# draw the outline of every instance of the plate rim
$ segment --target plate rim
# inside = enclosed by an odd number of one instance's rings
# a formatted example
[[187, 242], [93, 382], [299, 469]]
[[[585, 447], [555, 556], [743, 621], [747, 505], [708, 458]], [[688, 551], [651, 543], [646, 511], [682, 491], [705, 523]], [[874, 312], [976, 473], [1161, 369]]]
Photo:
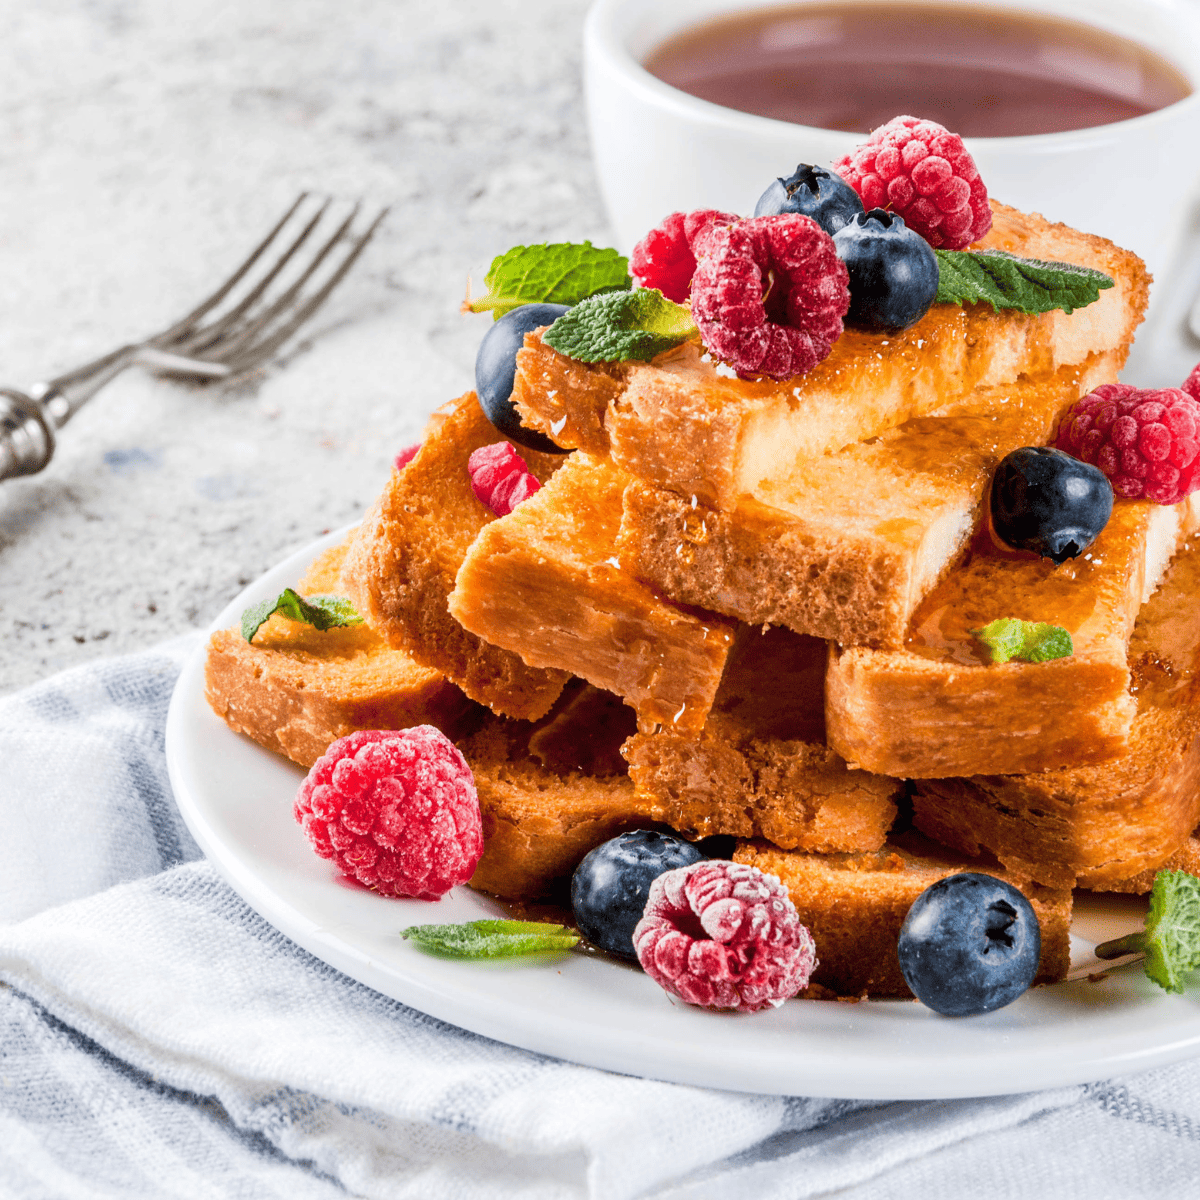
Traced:
[[[346, 537], [353, 523], [291, 551], [240, 592], [220, 613], [183, 666], [169, 705], [165, 740], [169, 776], [182, 816], [210, 863], [240, 897], [271, 925], [315, 957], [368, 987], [440, 1020], [503, 1043], [591, 1067], [677, 1083], [751, 1093], [891, 1100], [942, 1099], [1015, 1093], [1096, 1080], [1200, 1055], [1200, 998], [1162, 997], [1183, 1017], [1147, 1027], [1142, 1023], [1094, 1046], [1069, 1037], [1049, 1056], [1010, 1018], [1046, 989], [1037, 989], [1008, 1009], [977, 1018], [941, 1019], [909, 1000], [875, 1000], [849, 1004], [802, 1002], [749, 1017], [651, 1005], [631, 1028], [587, 1025], [580, 1014], [560, 1011], [550, 1001], [532, 1010], [524, 986], [509, 998], [514, 976], [468, 963], [453, 963], [452, 971], [476, 972], [456, 979], [441, 961], [411, 951], [399, 970], [361, 928], [349, 931], [323, 921], [306, 896], [308, 890], [339, 904], [348, 898], [332, 867], [312, 855], [303, 881], [270, 879], [247, 864], [251, 848], [219, 826], [216, 803], [190, 761], [194, 741], [206, 728], [221, 742], [299, 772], [297, 767], [232, 730], [209, 709], [202, 692], [208, 633], [235, 624], [242, 610], [275, 585], [290, 586], [316, 554]], [[579, 990], [600, 978], [599, 1013], [624, 1014], [595, 970], [627, 972], [662, 997], [648, 978], [612, 962], [572, 954], [565, 963], [576, 1000], [592, 1001]], [[922, 1058], [902, 1049], [925, 1024], [940, 1041], [962, 1042], [961, 1030], [974, 1028], [949, 1074], [920, 1070]], [[894, 1062], [836, 1052], [837, 1041], [858, 1026], [872, 1048], [881, 1023], [897, 1038]], [[549, 961], [532, 968], [535, 980], [564, 974]], [[428, 902], [386, 900], [362, 889], [371, 903], [424, 906]], [[484, 898], [464, 887], [452, 893], [461, 902], [482, 903]], [[719, 1056], [732, 1049], [743, 1055], [735, 1069]], [[1137, 993], [1139, 980], [1125, 972], [1120, 985]], [[797, 1034], [792, 1011], [810, 1010]], [[1158, 996], [1134, 995], [1140, 1009], [1143, 999], [1162, 1010]], [[633, 980], [611, 975], [621, 986], [621, 1004]], [[835, 1035], [831, 1050], [821, 1048], [824, 1035]], [[787, 1051], [796, 1036], [802, 1043], [791, 1056]], [[679, 1030], [660, 1019], [666, 1011]], [[200, 734], [192, 723], [201, 712]], [[779, 1039], [789, 1039], [781, 1056]]]

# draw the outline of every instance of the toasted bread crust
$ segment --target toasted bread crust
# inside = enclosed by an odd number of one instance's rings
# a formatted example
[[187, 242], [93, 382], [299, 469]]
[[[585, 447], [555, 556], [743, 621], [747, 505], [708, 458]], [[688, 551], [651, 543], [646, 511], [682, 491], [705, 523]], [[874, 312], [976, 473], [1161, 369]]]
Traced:
[[[977, 536], [970, 557], [925, 599], [914, 618], [904, 650], [833, 648], [826, 680], [826, 713], [829, 744], [850, 763], [881, 773], [920, 779], [1027, 772], [1098, 763], [1125, 752], [1136, 705], [1128, 690], [1127, 644], [1144, 597], [1156, 587], [1173, 552], [1195, 523], [1195, 506], [1187, 501], [1173, 507], [1119, 500], [1108, 523], [1085, 556], [1059, 565], [997, 548], [985, 529]], [[1073, 640], [1073, 654], [1049, 662], [992, 664], [971, 632], [1002, 616], [1053, 623], [1066, 628]]]
[[719, 730], [706, 731], [698, 741], [671, 734], [636, 735], [625, 746], [632, 780], [657, 819], [693, 839], [719, 834], [766, 838], [782, 848], [824, 852], [880, 849], [895, 819], [902, 781], [848, 770], [843, 760], [822, 745], [793, 740], [748, 738], [737, 744], [722, 737]]
[[703, 727], [724, 667], [735, 624], [727, 618], [683, 608], [619, 569], [614, 547], [628, 478], [617, 468], [577, 451], [547, 485], [507, 516], [484, 526], [464, 556], [448, 609], [464, 628], [516, 654], [533, 667], [561, 668], [625, 698], [648, 729], [658, 724], [693, 735]]
[[680, 602], [702, 606], [752, 624], [774, 623], [845, 645], [901, 646], [916, 606], [959, 558], [978, 522], [994, 466], [1010, 449], [1045, 443], [1063, 411], [1087, 390], [1114, 380], [1126, 353], [1114, 351], [1092, 356], [1083, 367], [1065, 368], [1052, 382], [1016, 384], [972, 394], [978, 414], [914, 419], [869, 442], [796, 464], [788, 477], [767, 483], [728, 512], [635, 479], [626, 491], [618, 552], [623, 567]]
[[353, 629], [310, 630], [296, 637], [293, 630], [263, 627], [252, 645], [245, 642], [237, 628], [215, 632], [210, 639], [205, 672], [206, 696], [211, 707], [232, 729], [303, 766], [311, 766], [335, 740], [359, 729], [401, 729], [422, 724], [432, 724], [453, 738], [474, 722], [475, 705], [437, 672], [417, 665], [404, 652], [391, 649], [379, 639], [368, 648]]
[[[365, 518], [349, 550], [342, 576], [344, 589], [393, 646], [406, 650], [415, 660], [446, 675], [471, 698], [506, 716], [532, 719], [547, 712], [569, 677], [566, 672], [528, 666], [519, 655], [491, 644], [464, 629], [450, 614], [447, 605], [456, 573], [474, 537], [496, 517], [473, 495], [466, 463], [473, 450], [503, 439], [481, 412], [474, 393], [469, 392], [451, 405], [404, 470], [393, 473], [377, 502]], [[563, 456], [520, 450], [531, 472], [544, 483], [563, 462]]]
[[1096, 890], [1143, 890], [1127, 883], [1134, 875], [1159, 869], [1180, 849], [1200, 820], [1200, 714], [1150, 712], [1135, 719], [1127, 753], [1094, 766], [1013, 776], [978, 776], [966, 779], [922, 780], [914, 783], [913, 818], [919, 830], [967, 856], [990, 851], [1007, 867], [1050, 886], [1090, 888]]
[[917, 324], [899, 334], [843, 333], [829, 357], [804, 376], [782, 381], [747, 382], [725, 377], [692, 342], [647, 363], [597, 368], [591, 388], [580, 365], [557, 354], [531, 333], [521, 354], [513, 398], [525, 422], [550, 434], [563, 446], [584, 446], [592, 455], [610, 454], [616, 463], [644, 481], [728, 511], [763, 479], [780, 477], [797, 458], [831, 452], [917, 417], [934, 413], [979, 388], [1006, 384], [1021, 375], [1042, 380], [1064, 366], [1082, 364], [1091, 353], [1126, 348], [1143, 316], [1150, 281], [1139, 259], [1110, 242], [995, 204], [993, 231], [979, 244], [1038, 258], [1070, 261], [1105, 271], [1117, 281], [1093, 304], [1069, 314], [1059, 311], [1033, 315], [981, 306], [936, 305]]
[[1183, 871], [1200, 877], [1200, 837], [1194, 832], [1185, 843], [1165, 861], [1126, 879], [1106, 883], [1094, 890], [1100, 891], [1133, 894], [1146, 894], [1152, 889], [1155, 878], [1160, 871]]
[[765, 838], [783, 847], [820, 851], [876, 850], [881, 846], [896, 816], [901, 781], [850, 770], [824, 743], [823, 687], [826, 652], [825, 643], [778, 628], [766, 630], [743, 626], [739, 630], [707, 722], [698, 739], [669, 731], [635, 735], [621, 747], [639, 795], [661, 821], [693, 838], [717, 834]]
[[[320, 630], [275, 614], [261, 628], [249, 644], [236, 627], [211, 635], [205, 667], [206, 696], [211, 707], [236, 731], [308, 768], [336, 739], [359, 729], [397, 729], [431, 723], [452, 738], [467, 733], [477, 720], [476, 706], [435, 670], [417, 665], [405, 652], [392, 649], [370, 625]], [[337, 592], [336, 583], [347, 547], [344, 543], [320, 554], [297, 587], [302, 595]]]
[[1009, 868], [1051, 885], [1126, 891], [1148, 890], [1154, 873], [1184, 849], [1200, 818], [1200, 621], [1194, 599], [1200, 588], [1200, 547], [1176, 556], [1159, 591], [1143, 606], [1128, 649], [1138, 710], [1126, 752], [1098, 765], [1017, 775], [917, 782], [913, 796], [914, 821], [921, 830], [965, 854], [992, 853]]
[[470, 882], [472, 887], [514, 900], [538, 900], [558, 893], [587, 851], [628, 829], [653, 827], [656, 819], [637, 801], [632, 783], [625, 775], [595, 776], [576, 771], [555, 772], [530, 755], [520, 743], [529, 734], [507, 728], [510, 724], [491, 718], [479, 732], [458, 743], [473, 772], [483, 820], [484, 853]]
[[733, 859], [777, 876], [787, 887], [801, 921], [813, 935], [819, 962], [812, 981], [843, 996], [912, 997], [899, 966], [896, 951], [901, 924], [918, 895], [939, 879], [963, 871], [977, 871], [1001, 878], [1019, 888], [1029, 899], [1039, 921], [1042, 945], [1036, 984], [1064, 979], [1070, 962], [1069, 931], [1072, 901], [1070, 889], [1047, 889], [998, 867], [966, 860], [912, 835], [903, 835], [873, 854], [821, 855], [781, 850], [762, 842], [740, 843]]
[[583, 856], [597, 845], [629, 829], [655, 826], [655, 818], [636, 796], [618, 749], [634, 726], [631, 712], [617, 697], [573, 680], [548, 716], [536, 722], [512, 721], [487, 714], [478, 730], [458, 743], [473, 772], [483, 820], [484, 852], [470, 885], [510, 900], [564, 899], [566, 882]]

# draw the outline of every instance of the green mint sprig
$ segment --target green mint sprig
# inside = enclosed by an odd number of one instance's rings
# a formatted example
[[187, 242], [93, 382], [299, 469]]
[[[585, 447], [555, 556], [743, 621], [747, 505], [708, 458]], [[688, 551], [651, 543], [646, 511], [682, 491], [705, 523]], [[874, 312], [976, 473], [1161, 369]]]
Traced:
[[544, 343], [563, 354], [582, 362], [648, 360], [698, 335], [689, 307], [669, 301], [658, 289], [639, 289], [634, 291], [596, 296], [578, 303], [554, 322], [543, 336]]
[[597, 294], [629, 290], [633, 284], [628, 272], [628, 260], [613, 249], [593, 247], [590, 242], [517, 246], [494, 259], [485, 277], [486, 292], [482, 296], [465, 300], [463, 310], [477, 313], [489, 311], [498, 319], [519, 306], [530, 303], [553, 303], [571, 305]]
[[1067, 630], [1053, 624], [1030, 622], [1014, 618], [1001, 618], [971, 633], [989, 649], [992, 663], [997, 664], [1015, 660], [1033, 663], [1071, 656], [1074, 650], [1071, 636]]
[[1133, 953], [1145, 954], [1144, 971], [1149, 978], [1169, 993], [1183, 993], [1183, 975], [1200, 967], [1200, 879], [1184, 871], [1161, 871], [1156, 874], [1150, 896], [1150, 907], [1142, 931], [1098, 945], [1095, 950], [1097, 957], [1107, 960]]
[[249, 643], [269, 617], [277, 612], [293, 620], [307, 623], [321, 631], [336, 627], [356, 626], [364, 622], [347, 598], [333, 595], [313, 595], [306, 600], [288, 587], [274, 600], [268, 599], [246, 609], [241, 616], [241, 633]]
[[513, 957], [528, 954], [568, 950], [577, 945], [581, 939], [578, 933], [563, 925], [498, 919], [484, 919], [458, 924], [412, 926], [403, 930], [400, 935], [406, 939], [410, 938], [423, 950], [446, 957], [472, 959]]
[[996, 310], [1009, 307], [1028, 315], [1060, 309], [1068, 314], [1097, 301], [1100, 291], [1114, 286], [1113, 279], [1099, 270], [1071, 264], [1021, 258], [1000, 250], [970, 251], [935, 250], [939, 268], [939, 280], [935, 303], [963, 304], [986, 302]]

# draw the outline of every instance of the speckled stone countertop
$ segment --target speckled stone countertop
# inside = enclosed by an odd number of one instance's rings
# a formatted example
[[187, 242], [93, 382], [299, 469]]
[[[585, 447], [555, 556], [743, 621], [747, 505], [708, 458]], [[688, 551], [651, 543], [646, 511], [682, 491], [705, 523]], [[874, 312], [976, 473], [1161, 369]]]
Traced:
[[283, 359], [249, 384], [194, 386], [127, 371], [60, 432], [58, 453], [41, 475], [0, 483], [0, 693], [86, 659], [137, 649], [206, 624], [240, 588], [292, 549], [357, 517], [381, 489], [396, 450], [416, 439], [428, 411], [472, 386], [474, 350], [490, 318], [459, 314], [468, 274], [479, 280], [493, 256], [519, 241], [610, 239], [594, 184], [581, 103], [579, 50], [586, 0], [258, 0], [246, 5], [137, 0], [52, 0], [43, 6], [4, 4], [0, 113], [0, 382], [22, 388], [166, 325], [212, 289], [303, 188], [391, 203], [393, 212], [350, 277]]

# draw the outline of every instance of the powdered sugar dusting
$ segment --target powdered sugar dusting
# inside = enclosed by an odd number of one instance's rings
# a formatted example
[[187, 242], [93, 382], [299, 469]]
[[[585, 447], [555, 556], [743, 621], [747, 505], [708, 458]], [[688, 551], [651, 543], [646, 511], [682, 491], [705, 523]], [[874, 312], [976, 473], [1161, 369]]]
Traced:
[[402, 731], [374, 730], [356, 732], [336, 741], [314, 765], [298, 791], [293, 813], [317, 855], [333, 860], [344, 873], [384, 895], [436, 899], [472, 876], [483, 851], [482, 821], [472, 773], [461, 753], [438, 729], [426, 724]]
[[[697, 1006], [751, 1012], [776, 1006], [806, 987], [816, 964], [815, 945], [779, 879], [752, 866], [720, 860], [708, 860], [661, 874], [652, 884], [645, 911], [632, 936], [641, 967], [668, 992]], [[693, 936], [697, 919], [705, 937]]]

